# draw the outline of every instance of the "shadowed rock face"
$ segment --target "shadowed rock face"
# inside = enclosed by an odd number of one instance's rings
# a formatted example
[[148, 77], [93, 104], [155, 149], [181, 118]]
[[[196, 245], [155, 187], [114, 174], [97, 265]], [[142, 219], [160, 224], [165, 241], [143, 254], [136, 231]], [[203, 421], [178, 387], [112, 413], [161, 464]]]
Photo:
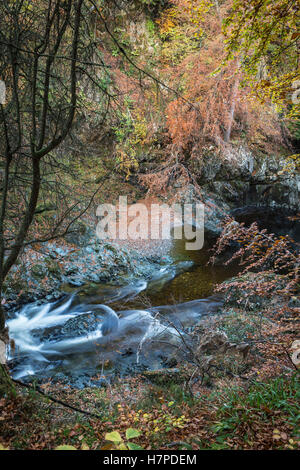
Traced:
[[[201, 165], [197, 181], [201, 189], [201, 201], [205, 206], [205, 226], [206, 236], [217, 237], [220, 233], [220, 224], [226, 215], [239, 208], [256, 208], [256, 220], [260, 219], [259, 210], [278, 211], [289, 211], [291, 215], [299, 210], [300, 186], [300, 175], [296, 170], [290, 173], [280, 172], [287, 162], [282, 158], [268, 155], [256, 155], [244, 147], [236, 147], [224, 151], [223, 158], [211, 151], [202, 156]], [[200, 199], [195, 187], [191, 184], [180, 192], [181, 202], [195, 204]]]
[[259, 207], [255, 205], [249, 205], [234, 209], [232, 212], [233, 217], [239, 222], [244, 222], [248, 226], [254, 222], [257, 222], [260, 229], [266, 229], [270, 232], [279, 235], [288, 235], [295, 240], [300, 240], [300, 221], [293, 217], [294, 212], [286, 209], [271, 208], [263, 205]]

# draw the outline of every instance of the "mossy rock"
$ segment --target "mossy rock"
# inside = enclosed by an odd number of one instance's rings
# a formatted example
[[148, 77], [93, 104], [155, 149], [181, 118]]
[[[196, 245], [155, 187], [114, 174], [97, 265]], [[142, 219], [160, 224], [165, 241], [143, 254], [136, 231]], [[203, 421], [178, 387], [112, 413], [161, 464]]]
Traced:
[[47, 267], [49, 273], [52, 274], [57, 277], [60, 277], [61, 273], [61, 268], [58, 262], [50, 258], [49, 257], [46, 261]]
[[41, 279], [45, 277], [47, 273], [47, 268], [42, 264], [37, 264], [33, 266], [32, 265], [31, 271], [31, 275], [36, 279]]

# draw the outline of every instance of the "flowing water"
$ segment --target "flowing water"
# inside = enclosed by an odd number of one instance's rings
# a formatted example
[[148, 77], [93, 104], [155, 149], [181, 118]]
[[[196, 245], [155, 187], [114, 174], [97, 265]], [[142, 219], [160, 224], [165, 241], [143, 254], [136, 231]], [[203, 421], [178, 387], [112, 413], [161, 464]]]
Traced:
[[103, 285], [70, 293], [58, 302], [39, 305], [31, 303], [15, 313], [14, 318], [8, 321], [10, 335], [15, 341], [15, 350], [10, 352], [9, 361], [14, 378], [25, 380], [35, 377], [39, 380], [54, 379], [80, 387], [93, 384], [98, 385], [111, 376], [118, 374], [122, 375], [146, 369], [161, 368], [179, 339], [178, 331], [196, 324], [206, 315], [216, 312], [222, 303], [222, 298], [213, 295], [213, 286], [237, 273], [237, 267], [215, 266], [206, 266], [209, 256], [207, 248], [197, 251], [185, 251], [185, 241], [174, 241], [170, 254], [174, 262], [157, 270], [150, 280], [137, 280], [126, 285], [116, 286]]

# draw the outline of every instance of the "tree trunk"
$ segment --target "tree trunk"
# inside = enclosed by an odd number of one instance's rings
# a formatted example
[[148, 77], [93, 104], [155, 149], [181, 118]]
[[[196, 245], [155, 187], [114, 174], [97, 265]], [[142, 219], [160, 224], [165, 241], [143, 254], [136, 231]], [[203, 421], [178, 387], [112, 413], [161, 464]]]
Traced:
[[231, 104], [229, 112], [228, 125], [225, 134], [224, 138], [225, 142], [229, 142], [230, 140], [231, 132], [234, 119], [236, 104], [237, 100], [237, 96], [239, 84], [239, 76], [237, 76], [234, 82], [231, 100]]

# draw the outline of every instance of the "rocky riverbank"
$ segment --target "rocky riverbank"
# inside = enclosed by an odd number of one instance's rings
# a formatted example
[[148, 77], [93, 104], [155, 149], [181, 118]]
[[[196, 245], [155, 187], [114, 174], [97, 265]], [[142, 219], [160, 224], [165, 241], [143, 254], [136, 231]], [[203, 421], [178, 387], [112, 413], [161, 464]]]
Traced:
[[47, 302], [58, 299], [65, 293], [74, 290], [82, 290], [87, 285], [91, 288], [101, 283], [107, 283], [120, 285], [129, 283], [131, 279], [142, 278], [149, 279], [153, 273], [163, 265], [171, 263], [171, 259], [166, 255], [143, 252], [127, 247], [121, 247], [117, 244], [99, 240], [95, 237], [86, 235], [71, 243], [67, 241], [59, 242], [49, 242], [38, 248], [29, 248], [25, 250], [18, 263], [12, 270], [6, 282], [4, 291], [5, 307], [10, 310], [26, 303], [42, 299]]

